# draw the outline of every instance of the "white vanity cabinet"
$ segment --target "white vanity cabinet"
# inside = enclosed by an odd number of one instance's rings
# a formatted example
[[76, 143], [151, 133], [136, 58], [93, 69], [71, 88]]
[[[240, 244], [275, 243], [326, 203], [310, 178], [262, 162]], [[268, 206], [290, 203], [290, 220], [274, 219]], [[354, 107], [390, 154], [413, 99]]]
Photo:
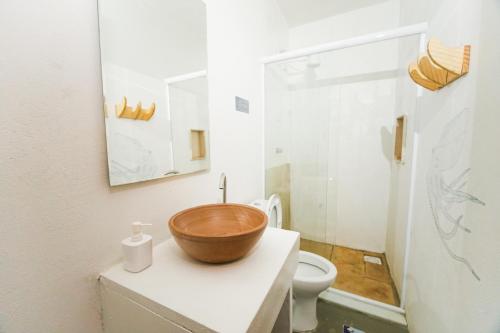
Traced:
[[267, 228], [261, 239], [254, 249], [241, 260], [227, 264], [215, 265], [201, 263], [190, 258], [170, 239], [156, 246], [153, 255], [153, 265], [140, 273], [131, 273], [124, 271], [120, 263], [100, 275], [99, 284], [101, 296], [103, 325], [106, 333], [139, 333], [216, 332], [226, 333], [255, 332], [261, 333], [270, 332], [277, 333], [291, 332], [291, 291], [292, 279], [297, 266], [299, 246], [299, 234], [295, 232], [271, 228]]

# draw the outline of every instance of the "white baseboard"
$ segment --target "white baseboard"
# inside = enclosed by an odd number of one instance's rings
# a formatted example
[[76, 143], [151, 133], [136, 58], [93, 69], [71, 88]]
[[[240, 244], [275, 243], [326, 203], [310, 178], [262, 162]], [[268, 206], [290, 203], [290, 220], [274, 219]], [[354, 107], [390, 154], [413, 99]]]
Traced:
[[329, 288], [329, 289], [320, 294], [320, 298], [358, 311], [366, 313], [373, 316], [405, 326], [407, 325], [405, 314], [405, 310], [401, 308], [376, 301], [360, 296], [333, 288]]

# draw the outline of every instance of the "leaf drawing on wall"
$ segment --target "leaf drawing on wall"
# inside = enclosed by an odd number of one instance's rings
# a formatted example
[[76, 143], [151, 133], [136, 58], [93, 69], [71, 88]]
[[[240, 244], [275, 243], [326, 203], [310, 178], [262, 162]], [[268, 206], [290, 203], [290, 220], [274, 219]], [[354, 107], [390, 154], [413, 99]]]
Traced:
[[440, 137], [439, 141], [434, 147], [432, 151], [431, 164], [428, 171], [426, 179], [427, 191], [429, 202], [436, 228], [443, 244], [450, 257], [466, 266], [471, 272], [475, 278], [479, 281], [480, 277], [473, 268], [472, 264], [464, 257], [458, 254], [450, 247], [450, 243], [460, 232], [468, 234], [472, 232], [464, 223], [463, 218], [463, 214], [458, 214], [455, 212], [468, 202], [485, 206], [485, 203], [465, 190], [471, 169], [467, 168], [450, 180], [446, 180], [452, 175], [452, 169], [457, 166], [462, 154], [465, 143], [466, 135], [466, 117], [468, 109], [465, 109], [446, 125]]

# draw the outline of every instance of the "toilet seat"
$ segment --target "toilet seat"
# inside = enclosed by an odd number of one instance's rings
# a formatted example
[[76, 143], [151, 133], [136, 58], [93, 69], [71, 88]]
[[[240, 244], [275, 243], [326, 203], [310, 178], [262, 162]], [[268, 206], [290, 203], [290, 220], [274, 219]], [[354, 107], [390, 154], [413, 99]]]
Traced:
[[[294, 282], [301, 283], [309, 283], [322, 284], [326, 283], [328, 287], [332, 280], [334, 280], [337, 274], [336, 268], [331, 262], [324, 258], [316, 254], [304, 251], [299, 251], [299, 266], [294, 277]], [[307, 274], [307, 272], [311, 272], [312, 270], [318, 274]]]
[[301, 276], [309, 278], [312, 277], [316, 277], [324, 275], [326, 272], [318, 266], [312, 265], [308, 263], [299, 262], [295, 275], [296, 274], [297, 276]]
[[251, 203], [251, 205], [265, 212], [269, 219], [268, 226], [273, 227], [280, 229], [282, 228], [282, 218], [283, 220], [282, 211], [282, 207], [281, 200], [279, 194], [273, 194], [266, 200], [256, 200]]

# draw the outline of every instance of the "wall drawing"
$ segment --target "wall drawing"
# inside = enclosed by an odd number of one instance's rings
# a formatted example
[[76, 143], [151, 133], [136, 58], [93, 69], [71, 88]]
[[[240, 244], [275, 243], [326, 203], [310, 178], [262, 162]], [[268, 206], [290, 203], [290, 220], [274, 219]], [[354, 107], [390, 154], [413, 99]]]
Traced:
[[426, 181], [428, 198], [436, 229], [446, 250], [450, 257], [466, 266], [477, 280], [481, 280], [479, 276], [468, 259], [460, 255], [450, 246], [450, 242], [460, 233], [470, 234], [472, 230], [466, 226], [463, 220], [463, 210], [465, 203], [469, 202], [480, 205], [486, 205], [483, 201], [471, 194], [466, 192], [466, 187], [471, 169], [467, 168], [458, 174], [458, 176], [453, 176], [453, 170], [458, 164], [464, 148], [466, 136], [466, 116], [469, 109], [465, 109], [445, 126], [440, 137], [439, 141], [434, 147], [432, 151], [431, 164], [427, 173]]

